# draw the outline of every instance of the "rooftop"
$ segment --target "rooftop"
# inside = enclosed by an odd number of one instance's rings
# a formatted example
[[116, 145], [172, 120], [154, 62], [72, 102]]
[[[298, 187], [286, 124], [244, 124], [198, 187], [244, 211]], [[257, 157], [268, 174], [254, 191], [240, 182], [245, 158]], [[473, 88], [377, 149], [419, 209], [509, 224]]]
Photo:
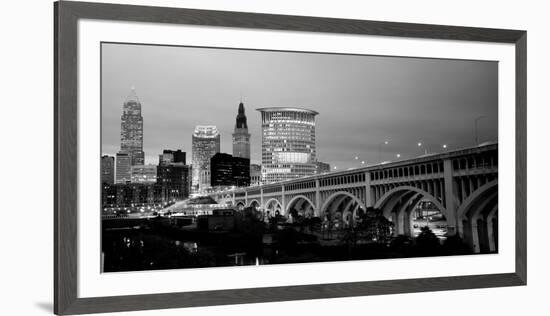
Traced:
[[320, 113], [319, 112], [312, 110], [303, 108], [295, 107], [268, 107], [264, 108], [260, 108], [256, 109], [257, 111], [264, 112], [277, 112], [281, 111], [300, 112], [308, 113], [310, 114], [317, 115]]

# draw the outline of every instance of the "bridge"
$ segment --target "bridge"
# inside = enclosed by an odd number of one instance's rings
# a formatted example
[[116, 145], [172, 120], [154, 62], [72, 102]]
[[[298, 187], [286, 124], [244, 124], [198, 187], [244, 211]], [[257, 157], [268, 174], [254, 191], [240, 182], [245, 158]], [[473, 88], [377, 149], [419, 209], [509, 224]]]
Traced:
[[472, 248], [475, 252], [493, 252], [498, 248], [498, 144], [494, 143], [481, 146], [422, 156], [405, 160], [322, 174], [281, 182], [217, 192], [210, 194], [217, 202], [233, 206], [237, 209], [252, 206], [269, 215], [279, 214], [287, 217], [293, 209], [303, 216], [339, 219], [346, 225], [353, 225], [353, 221], [357, 214], [369, 207], [377, 208], [390, 220], [394, 223], [394, 234], [411, 236], [413, 229], [412, 221], [414, 208], [421, 201], [431, 201], [445, 217], [449, 236], [459, 234]]

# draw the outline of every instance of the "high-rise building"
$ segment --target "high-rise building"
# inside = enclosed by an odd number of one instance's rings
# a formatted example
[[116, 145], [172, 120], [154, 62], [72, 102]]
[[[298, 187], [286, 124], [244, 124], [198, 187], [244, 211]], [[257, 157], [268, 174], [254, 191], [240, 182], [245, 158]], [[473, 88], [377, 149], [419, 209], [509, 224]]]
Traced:
[[242, 186], [250, 186], [250, 160], [246, 158], [237, 157], [224, 153], [216, 153], [211, 159], [210, 167], [211, 167], [211, 187]]
[[250, 159], [250, 135], [248, 132], [247, 119], [245, 113], [244, 104], [241, 102], [239, 105], [234, 132], [232, 135], [233, 149], [233, 156], [238, 157]]
[[159, 155], [159, 165], [161, 165], [169, 163], [181, 163], [186, 164], [186, 152], [184, 152], [178, 149], [179, 150], [168, 150], [164, 149], [162, 154]]
[[234, 185], [233, 172], [233, 156], [225, 153], [216, 153], [211, 159], [210, 165], [211, 167], [211, 187], [230, 186]]
[[112, 156], [109, 156], [105, 155], [101, 157], [101, 181], [102, 183], [106, 183], [110, 185], [114, 184], [115, 176], [115, 158]]
[[116, 154], [116, 171], [115, 169], [116, 177], [116, 183], [126, 183], [131, 181], [131, 159], [129, 154], [125, 152], [120, 152]]
[[318, 161], [316, 162], [317, 168], [316, 173], [319, 174], [327, 173], [330, 172], [330, 164]]
[[189, 197], [191, 186], [191, 177], [190, 166], [180, 163], [170, 163], [157, 166], [157, 184], [161, 186], [162, 194], [161, 192], [163, 202], [182, 200]]
[[273, 107], [256, 109], [261, 112], [262, 126], [262, 183], [269, 183], [287, 180], [315, 174], [317, 168], [316, 163], [315, 122], [315, 117], [319, 112], [306, 109], [285, 107]]
[[157, 179], [157, 165], [147, 164], [149, 165], [137, 165], [131, 166], [131, 183], [155, 183]]
[[238, 157], [233, 157], [233, 177], [234, 185], [238, 187], [245, 187], [250, 185], [250, 159]]
[[220, 135], [216, 127], [217, 126], [196, 126], [196, 127], [192, 136], [192, 188], [194, 192], [199, 192], [210, 187], [210, 160], [216, 153], [220, 152]]
[[121, 143], [120, 152], [127, 153], [129, 154], [131, 165], [144, 165], [143, 138], [143, 118], [141, 114], [141, 104], [133, 88], [123, 105], [123, 113], [121, 117]]
[[250, 164], [250, 185], [255, 186], [260, 185], [261, 183], [261, 166], [256, 164]]

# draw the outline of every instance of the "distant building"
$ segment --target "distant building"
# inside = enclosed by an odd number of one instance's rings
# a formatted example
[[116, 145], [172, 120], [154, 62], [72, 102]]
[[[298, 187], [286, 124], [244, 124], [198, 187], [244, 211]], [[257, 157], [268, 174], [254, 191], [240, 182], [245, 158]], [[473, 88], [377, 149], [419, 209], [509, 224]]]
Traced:
[[120, 152], [116, 154], [116, 168], [115, 172], [116, 176], [116, 181], [115, 181], [117, 184], [130, 182], [131, 180], [131, 159], [130, 154], [129, 154], [125, 152]]
[[211, 159], [210, 165], [211, 167], [211, 187], [228, 186], [234, 186], [233, 171], [233, 156], [223, 153], [216, 153]]
[[157, 166], [150, 164], [148, 165], [137, 165], [131, 166], [131, 183], [156, 183], [157, 177]]
[[162, 154], [159, 155], [159, 165], [162, 165], [172, 163], [181, 163], [186, 164], [186, 152], [184, 152], [178, 149], [179, 150], [168, 150], [164, 149]]
[[233, 149], [233, 156], [237, 157], [250, 159], [250, 135], [248, 132], [247, 119], [245, 113], [244, 104], [241, 102], [239, 105], [234, 132], [232, 135]]
[[195, 130], [192, 136], [192, 190], [200, 192], [210, 187], [210, 160], [216, 153], [220, 152], [220, 135], [216, 127], [217, 126], [196, 126]]
[[157, 183], [161, 188], [161, 198], [163, 202], [183, 200], [189, 197], [191, 186], [191, 167], [182, 163], [171, 163], [157, 166]]
[[141, 208], [158, 205], [162, 204], [160, 190], [160, 186], [154, 183], [122, 183], [111, 185], [104, 183], [102, 187], [102, 206], [104, 210], [108, 209], [116, 211], [118, 209], [127, 209], [131, 211], [135, 211]]
[[256, 164], [250, 164], [250, 185], [254, 186], [261, 185], [261, 166]]
[[131, 165], [144, 165], [143, 138], [143, 118], [141, 112], [141, 104], [133, 88], [123, 105], [123, 113], [121, 117], [121, 143], [120, 152], [129, 154]]
[[250, 186], [250, 160], [246, 158], [234, 157], [231, 155], [223, 153], [218, 153], [211, 158], [210, 167], [211, 165], [211, 186], [214, 187], [239, 186]]
[[327, 173], [330, 172], [330, 164], [318, 161], [316, 163], [317, 168], [316, 173], [317, 174]]
[[115, 180], [115, 158], [112, 156], [109, 156], [105, 155], [101, 157], [101, 181], [102, 183], [106, 183], [111, 185], [114, 184]]
[[233, 173], [234, 185], [238, 187], [246, 187], [250, 185], [250, 159], [237, 157], [233, 157]]
[[298, 178], [315, 174], [317, 169], [316, 161], [315, 122], [315, 117], [319, 112], [306, 109], [297, 108], [275, 107], [270, 108], [261, 108], [256, 110], [261, 111], [262, 127], [262, 183], [269, 183]]

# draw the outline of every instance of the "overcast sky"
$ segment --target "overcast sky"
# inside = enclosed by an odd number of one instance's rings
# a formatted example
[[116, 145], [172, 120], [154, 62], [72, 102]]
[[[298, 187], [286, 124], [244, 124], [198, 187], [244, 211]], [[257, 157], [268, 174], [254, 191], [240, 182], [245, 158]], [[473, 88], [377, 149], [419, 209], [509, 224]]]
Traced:
[[302, 107], [320, 112], [316, 119], [317, 156], [319, 160], [329, 163], [339, 169], [357, 166], [356, 156], [370, 164], [378, 163], [379, 144], [387, 140], [389, 145], [382, 145], [382, 161], [395, 160], [398, 153], [402, 159], [442, 150], [442, 145], [447, 144], [449, 149], [472, 146], [475, 140], [474, 121], [480, 116], [478, 132], [480, 142], [497, 141], [498, 93], [498, 64], [493, 62], [301, 53], [115, 44], [102, 44], [102, 150], [104, 154], [114, 155], [120, 149], [120, 121], [123, 103], [133, 86], [141, 102], [144, 125], [144, 149], [147, 163], [158, 163], [158, 155], [164, 149], [181, 149], [187, 152], [188, 163], [191, 157], [191, 135], [196, 125], [216, 125], [221, 133], [221, 152], [232, 153], [231, 139], [241, 95], [244, 103], [251, 137], [252, 162], [260, 163], [261, 151], [261, 135], [260, 114], [255, 109], [263, 107]]

